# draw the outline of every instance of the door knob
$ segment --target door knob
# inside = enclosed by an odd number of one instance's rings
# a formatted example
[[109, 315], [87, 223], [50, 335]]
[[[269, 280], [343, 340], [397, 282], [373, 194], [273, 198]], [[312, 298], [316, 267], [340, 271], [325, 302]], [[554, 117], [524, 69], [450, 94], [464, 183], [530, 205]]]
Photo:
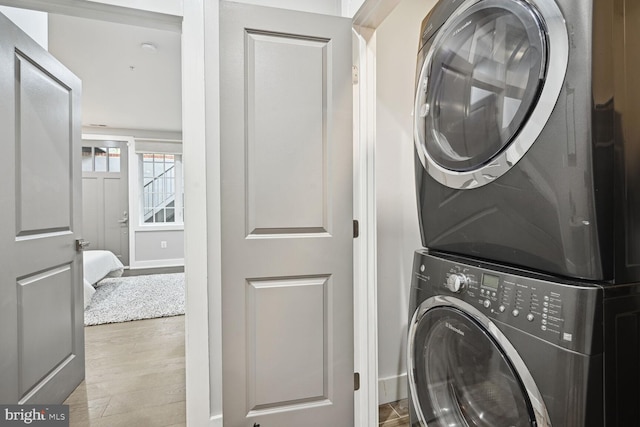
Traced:
[[121, 224], [125, 224], [127, 223], [129, 218], [128, 217], [128, 212], [124, 210], [122, 219], [118, 220], [117, 222]]
[[79, 252], [83, 251], [84, 249], [90, 245], [90, 242], [83, 239], [77, 239], [76, 242], [76, 250]]

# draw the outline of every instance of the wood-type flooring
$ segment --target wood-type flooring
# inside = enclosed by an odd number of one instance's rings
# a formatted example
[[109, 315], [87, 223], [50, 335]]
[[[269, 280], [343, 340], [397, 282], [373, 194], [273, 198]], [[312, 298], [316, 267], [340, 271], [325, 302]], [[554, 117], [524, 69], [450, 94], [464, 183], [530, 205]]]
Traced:
[[64, 403], [70, 406], [70, 427], [132, 427], [177, 427], [186, 425], [185, 392], [184, 316], [168, 317], [85, 327], [86, 378]]

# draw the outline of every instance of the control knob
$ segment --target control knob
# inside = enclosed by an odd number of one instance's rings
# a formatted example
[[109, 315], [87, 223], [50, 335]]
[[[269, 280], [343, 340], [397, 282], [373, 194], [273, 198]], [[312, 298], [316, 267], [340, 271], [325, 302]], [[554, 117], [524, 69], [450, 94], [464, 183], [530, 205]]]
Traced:
[[468, 278], [464, 274], [458, 273], [451, 273], [447, 279], [446, 286], [449, 290], [455, 293], [461, 292], [468, 283]]

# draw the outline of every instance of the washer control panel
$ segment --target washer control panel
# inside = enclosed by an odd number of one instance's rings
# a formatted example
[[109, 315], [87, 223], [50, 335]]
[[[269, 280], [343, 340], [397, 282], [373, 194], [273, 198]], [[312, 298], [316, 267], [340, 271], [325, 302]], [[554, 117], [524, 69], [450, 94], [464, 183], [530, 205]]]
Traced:
[[446, 283], [446, 287], [453, 292], [458, 293], [464, 290], [470, 279], [466, 275], [459, 273], [453, 273], [448, 275]]
[[412, 285], [425, 289], [432, 296], [441, 295], [454, 296], [472, 305], [487, 317], [525, 331], [531, 334], [569, 349], [587, 353], [591, 344], [589, 335], [584, 330], [592, 326], [600, 313], [595, 307], [602, 304], [602, 291], [600, 287], [587, 284], [566, 284], [515, 274], [486, 267], [480, 264], [472, 265], [450, 259], [441, 258], [418, 251], [414, 260], [415, 272]]

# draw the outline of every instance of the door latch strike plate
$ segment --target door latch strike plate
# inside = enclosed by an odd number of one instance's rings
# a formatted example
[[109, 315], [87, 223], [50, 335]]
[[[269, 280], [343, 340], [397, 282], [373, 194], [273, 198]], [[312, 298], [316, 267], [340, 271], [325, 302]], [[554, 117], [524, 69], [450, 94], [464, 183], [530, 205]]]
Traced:
[[360, 374], [357, 372], [355, 372], [354, 375], [354, 390], [357, 391], [360, 389]]
[[358, 220], [353, 220], [353, 238], [358, 238], [359, 236], [359, 224]]

